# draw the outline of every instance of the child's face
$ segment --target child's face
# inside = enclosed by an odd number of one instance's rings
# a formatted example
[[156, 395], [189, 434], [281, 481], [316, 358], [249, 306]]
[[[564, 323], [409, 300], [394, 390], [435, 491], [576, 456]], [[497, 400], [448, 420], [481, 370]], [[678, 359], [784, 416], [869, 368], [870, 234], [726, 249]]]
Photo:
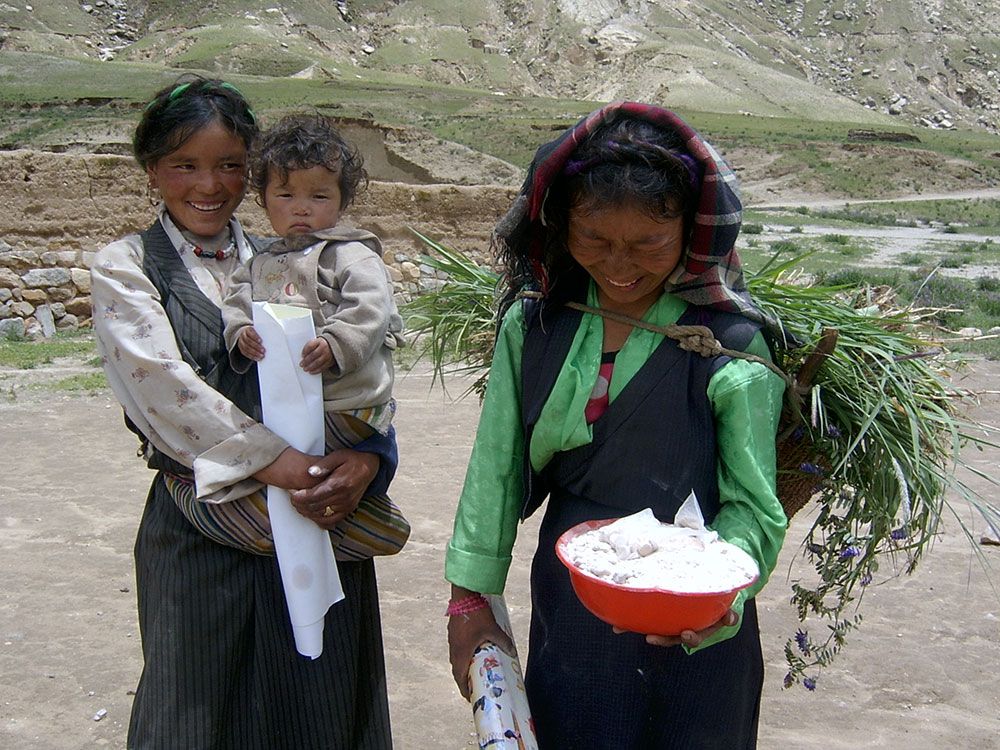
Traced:
[[199, 237], [210, 238], [219, 234], [225, 228], [244, 196], [246, 164], [246, 151], [244, 143], [236, 134], [217, 122], [212, 122], [197, 131], [176, 149], [146, 167], [151, 187], [159, 191], [172, 220], [180, 228], [188, 231]]
[[297, 236], [336, 226], [341, 214], [341, 194], [339, 184], [339, 175], [322, 166], [314, 166], [307, 169], [289, 170], [286, 180], [282, 181], [280, 173], [273, 168], [269, 169], [268, 181], [264, 196], [265, 209], [271, 224], [276, 233], [285, 237]]
[[664, 283], [683, 257], [683, 218], [655, 219], [639, 208], [626, 205], [597, 211], [583, 212], [576, 209], [570, 212], [567, 241], [570, 254], [591, 276], [598, 285], [601, 305], [609, 309], [639, 318], [662, 293]]

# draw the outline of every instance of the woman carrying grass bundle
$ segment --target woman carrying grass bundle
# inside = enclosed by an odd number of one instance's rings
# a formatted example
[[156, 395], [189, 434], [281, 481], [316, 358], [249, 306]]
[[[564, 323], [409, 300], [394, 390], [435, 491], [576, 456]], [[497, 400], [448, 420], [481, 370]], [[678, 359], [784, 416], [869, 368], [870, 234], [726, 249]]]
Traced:
[[[742, 213], [732, 173], [708, 143], [670, 111], [635, 103], [615, 103], [598, 110], [537, 152], [517, 201], [495, 231], [507, 285], [483, 410], [446, 559], [446, 577], [452, 584], [449, 626], [450, 659], [459, 690], [468, 697], [468, 669], [475, 648], [485, 640], [510, 645], [479, 596], [503, 591], [518, 523], [549, 498], [531, 571], [532, 613], [525, 683], [542, 748], [754, 748], [763, 671], [754, 598], [775, 565], [787, 522], [775, 492], [775, 438], [785, 383], [760, 362], [690, 352], [670, 338], [633, 324], [708, 326], [724, 347], [770, 359], [761, 331], [768, 321], [747, 294], [734, 246]], [[669, 521], [693, 489], [712, 529], [753, 556], [762, 576], [714, 626], [672, 637], [616, 632], [582, 608], [553, 549], [558, 536], [580, 521], [618, 517], [650, 506], [661, 521]]]

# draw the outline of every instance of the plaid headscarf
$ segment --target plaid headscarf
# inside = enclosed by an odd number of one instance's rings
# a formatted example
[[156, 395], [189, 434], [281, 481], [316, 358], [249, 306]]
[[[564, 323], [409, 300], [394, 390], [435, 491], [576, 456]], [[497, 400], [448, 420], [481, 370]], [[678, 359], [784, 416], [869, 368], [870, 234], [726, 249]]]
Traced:
[[[714, 148], [673, 112], [648, 104], [620, 101], [609, 104], [590, 114], [555, 140], [539, 147], [517, 199], [494, 229], [494, 242], [512, 252], [528, 252], [535, 281], [545, 294], [550, 284], [541, 261], [541, 228], [545, 221], [543, 209], [548, 189], [564, 170], [580, 143], [595, 130], [620, 118], [627, 117], [646, 121], [658, 127], [673, 131], [680, 137], [689, 155], [679, 155], [691, 175], [700, 175], [700, 192], [689, 241], [681, 261], [665, 282], [664, 289], [690, 303], [741, 314], [774, 329], [778, 326], [754, 304], [747, 290], [735, 246], [741, 223], [742, 205], [739, 197], [736, 176]], [[512, 247], [527, 242], [527, 247]]]

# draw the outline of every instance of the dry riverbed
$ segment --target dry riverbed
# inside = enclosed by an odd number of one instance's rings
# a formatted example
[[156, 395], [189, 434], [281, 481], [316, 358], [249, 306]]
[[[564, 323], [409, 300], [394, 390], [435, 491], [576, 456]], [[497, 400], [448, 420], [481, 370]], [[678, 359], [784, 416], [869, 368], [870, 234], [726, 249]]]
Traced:
[[[75, 750], [123, 747], [133, 689], [141, 667], [131, 550], [149, 479], [111, 394], [63, 394], [2, 378], [3, 451], [0, 460], [0, 553], [4, 582], [0, 598], [0, 747], [21, 750]], [[1000, 547], [978, 545], [983, 521], [960, 504], [914, 576], [886, 580], [868, 588], [864, 598], [865, 622], [833, 669], [822, 674], [816, 692], [782, 689], [784, 642], [800, 625], [787, 602], [789, 581], [805, 570], [795, 554], [809, 521], [806, 512], [794, 520], [777, 572], [759, 600], [767, 672], [760, 735], [762, 749], [830, 750], [869, 747], [929, 749], [1000, 746], [1000, 594]], [[395, 746], [401, 750], [464, 749], [472, 744], [471, 711], [452, 685], [445, 644], [443, 554], [478, 415], [476, 399], [454, 401], [432, 385], [428, 371], [419, 368], [399, 379], [399, 432], [402, 461], [393, 494], [413, 522], [413, 537], [401, 555], [378, 562]], [[527, 565], [536, 535], [537, 518], [522, 526], [507, 594], [516, 630], [523, 645], [528, 616]], [[1000, 364], [983, 362], [962, 383], [973, 390], [995, 389], [1000, 379]], [[989, 394], [973, 416], [1000, 424], [1000, 399]], [[980, 469], [996, 475], [1000, 451], [970, 456]], [[972, 476], [969, 480], [995, 499], [995, 489]], [[34, 383], [49, 376], [41, 369], [26, 375]], [[962, 532], [958, 518], [970, 526], [975, 544]], [[450, 395], [460, 394], [465, 386], [455, 381]]]

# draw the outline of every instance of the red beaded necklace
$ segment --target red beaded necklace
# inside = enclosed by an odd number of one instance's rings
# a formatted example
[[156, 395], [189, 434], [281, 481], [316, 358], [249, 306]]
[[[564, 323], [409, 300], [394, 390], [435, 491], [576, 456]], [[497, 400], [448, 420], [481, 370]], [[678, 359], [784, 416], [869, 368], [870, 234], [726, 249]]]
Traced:
[[216, 260], [222, 260], [228, 257], [234, 249], [234, 243], [230, 242], [226, 247], [213, 251], [204, 249], [196, 245], [192, 245], [192, 251], [196, 256], [204, 258], [212, 258]]

